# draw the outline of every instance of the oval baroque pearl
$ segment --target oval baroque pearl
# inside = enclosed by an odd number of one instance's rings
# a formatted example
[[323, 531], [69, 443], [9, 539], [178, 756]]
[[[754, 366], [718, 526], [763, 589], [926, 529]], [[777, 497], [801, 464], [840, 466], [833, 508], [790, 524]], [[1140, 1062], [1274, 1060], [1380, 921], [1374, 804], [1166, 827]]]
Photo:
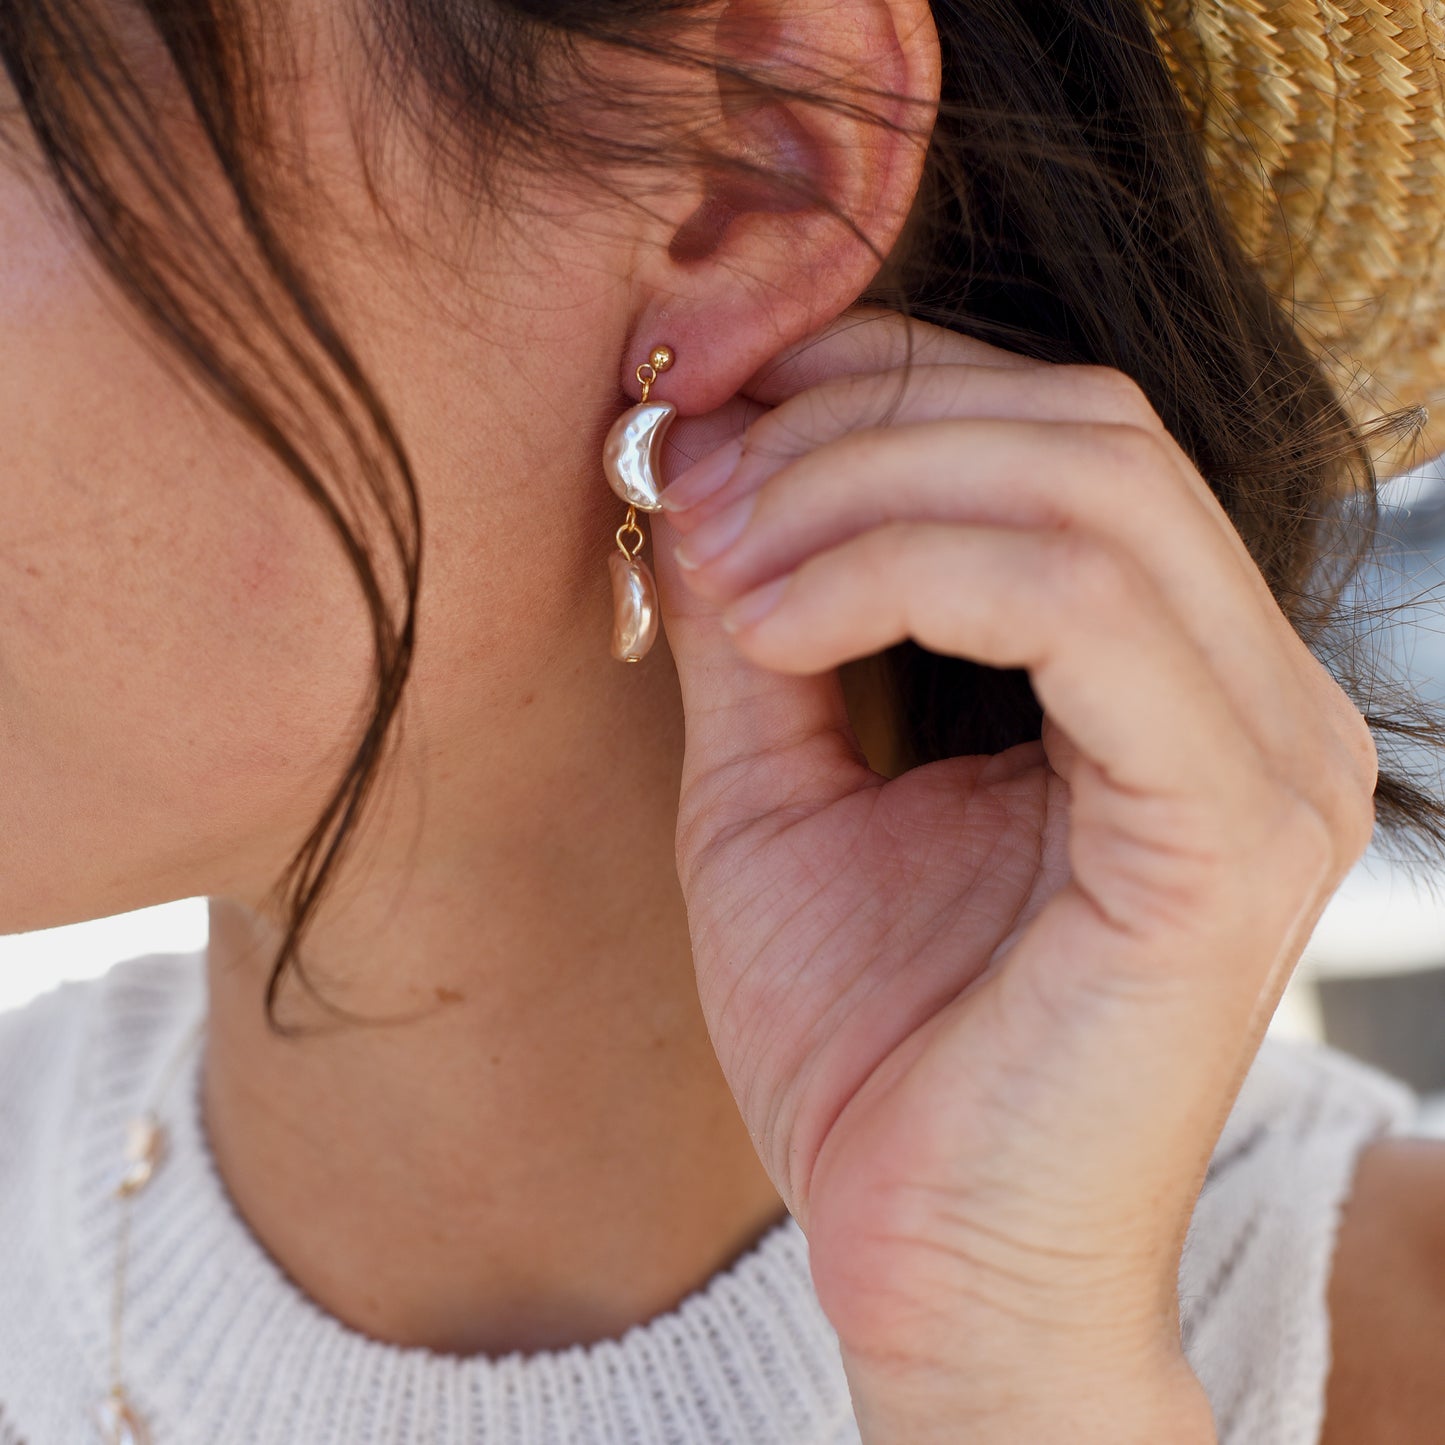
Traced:
[[111, 1393], [96, 1408], [96, 1421], [105, 1445], [151, 1445], [151, 1438], [144, 1424], [123, 1395]]
[[656, 636], [658, 609], [655, 580], [647, 564], [639, 559], [624, 557], [620, 550], [613, 550], [608, 557], [613, 590], [614, 612], [611, 647], [611, 655], [615, 660], [638, 661], [648, 652]]
[[677, 413], [676, 405], [669, 402], [639, 403], [621, 414], [612, 425], [603, 447], [604, 470], [615, 493], [624, 501], [641, 510], [652, 512], [660, 510], [660, 448], [668, 426]]

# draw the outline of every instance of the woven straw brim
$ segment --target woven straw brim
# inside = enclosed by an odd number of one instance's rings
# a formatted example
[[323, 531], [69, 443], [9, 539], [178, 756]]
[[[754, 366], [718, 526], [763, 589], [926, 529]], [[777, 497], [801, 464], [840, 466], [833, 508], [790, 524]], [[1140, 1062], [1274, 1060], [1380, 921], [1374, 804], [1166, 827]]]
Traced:
[[1424, 405], [1432, 415], [1416, 442], [1376, 456], [1381, 477], [1394, 475], [1445, 450], [1445, 4], [1431, 0], [1145, 0], [1155, 30], [1201, 134], [1222, 203], [1246, 251], [1323, 357], [1352, 416], [1362, 424], [1399, 407]]

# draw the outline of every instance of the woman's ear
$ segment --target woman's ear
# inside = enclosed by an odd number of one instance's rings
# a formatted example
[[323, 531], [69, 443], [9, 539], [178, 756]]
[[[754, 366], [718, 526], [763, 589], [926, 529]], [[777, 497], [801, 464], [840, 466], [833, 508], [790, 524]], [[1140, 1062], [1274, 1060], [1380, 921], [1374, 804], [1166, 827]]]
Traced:
[[[635, 368], [657, 343], [671, 346], [678, 361], [660, 391], [686, 415], [697, 416], [721, 406], [774, 354], [828, 324], [867, 289], [903, 228], [917, 192], [939, 98], [940, 46], [928, 0], [732, 0], [718, 19], [714, 43], [719, 64], [757, 69], [770, 80], [825, 96], [821, 102], [769, 97], [727, 75], [719, 76], [716, 133], [706, 137], [712, 148], [765, 168], [764, 176], [712, 170], [670, 212], [683, 218], [654, 233], [634, 276], [638, 290], [634, 327], [620, 359], [623, 390], [638, 396]], [[806, 198], [812, 187], [854, 224], [876, 251], [828, 208]]]

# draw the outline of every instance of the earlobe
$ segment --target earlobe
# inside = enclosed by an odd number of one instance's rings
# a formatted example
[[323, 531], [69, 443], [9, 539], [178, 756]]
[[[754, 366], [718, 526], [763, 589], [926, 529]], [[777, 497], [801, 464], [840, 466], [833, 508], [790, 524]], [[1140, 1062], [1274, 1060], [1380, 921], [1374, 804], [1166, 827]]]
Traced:
[[716, 25], [717, 62], [818, 98], [771, 94], [761, 85], [747, 86], [726, 69], [719, 75], [717, 106], [699, 166], [697, 200], [637, 275], [646, 291], [623, 356], [630, 359], [664, 329], [686, 363], [669, 378], [668, 395], [689, 418], [723, 405], [774, 353], [830, 323], [868, 288], [902, 231], [919, 185], [941, 84], [938, 38], [928, 0], [733, 0]]

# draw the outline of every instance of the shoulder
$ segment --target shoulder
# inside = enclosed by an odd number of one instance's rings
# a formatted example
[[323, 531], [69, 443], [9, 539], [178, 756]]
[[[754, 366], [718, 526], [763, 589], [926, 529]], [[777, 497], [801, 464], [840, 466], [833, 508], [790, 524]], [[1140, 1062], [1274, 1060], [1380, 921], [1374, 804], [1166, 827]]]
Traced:
[[65, 981], [19, 1007], [0, 1011], [0, 1181], [31, 1139], [39, 1139], [71, 1109], [79, 1064], [101, 1033], [134, 1041], [138, 1047], [193, 997], [202, 965], [196, 953], [146, 954], [119, 962], [95, 978]]
[[1368, 1445], [1375, 1441], [1445, 1440], [1445, 1399], [1440, 1386], [1445, 1376], [1445, 1140], [1391, 1136], [1374, 1141], [1362, 1152], [1351, 1196], [1345, 1208], [1329, 1296], [1333, 1338], [1333, 1361], [1329, 1377], [1323, 1445]]
[[1327, 1046], [1267, 1038], [1248, 1073], [1218, 1142], [1188, 1231], [1180, 1266], [1180, 1319], [1185, 1352], [1210, 1397], [1222, 1445], [1316, 1445], [1320, 1438], [1330, 1360], [1329, 1284], [1343, 1213], [1362, 1154], [1372, 1141], [1408, 1131], [1418, 1112], [1418, 1099], [1402, 1082]]
[[76, 1189], [80, 1170], [107, 1170], [107, 1156], [93, 1147], [98, 1130], [111, 1131], [131, 1110], [130, 1080], [150, 1066], [150, 1060], [199, 1001], [205, 973], [198, 954], [151, 954], [118, 962], [97, 977], [64, 982], [20, 1006], [0, 1011], [0, 1443], [81, 1440], [89, 1423], [83, 1417], [105, 1350], [106, 1308], [88, 1288], [81, 1263], [93, 1258], [97, 1243], [104, 1259], [114, 1248], [109, 1205], [83, 1217]]
[[0, 1012], [0, 1177], [13, 1177], [14, 1164], [58, 1100], [55, 1096], [61, 1079], [71, 1072], [70, 1065], [100, 982], [95, 980], [66, 981], [20, 1006]]
[[17, 1007], [0, 1008], [0, 1066], [13, 1059], [16, 1053], [40, 1047], [57, 1032], [80, 1026], [81, 1020], [98, 1009], [128, 1011], [174, 997], [177, 989], [184, 990], [193, 980], [197, 970], [203, 966], [203, 951], [180, 953], [151, 953], [120, 960], [92, 978], [65, 980]]

